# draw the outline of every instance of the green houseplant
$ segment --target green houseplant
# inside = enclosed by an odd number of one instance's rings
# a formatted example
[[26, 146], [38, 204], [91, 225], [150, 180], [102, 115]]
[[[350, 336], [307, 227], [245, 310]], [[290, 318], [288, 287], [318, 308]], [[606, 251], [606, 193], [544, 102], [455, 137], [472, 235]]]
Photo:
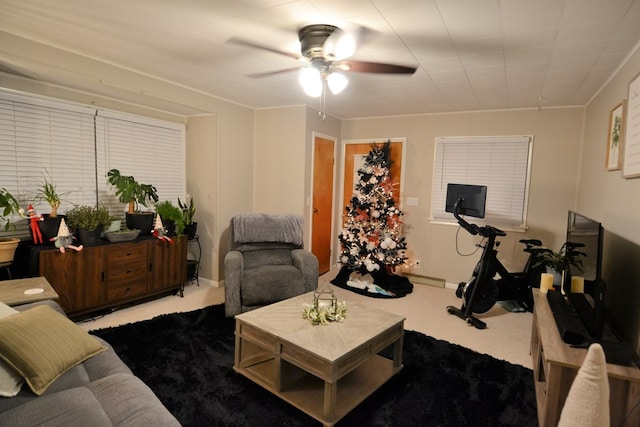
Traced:
[[568, 286], [570, 286], [570, 278], [568, 273], [571, 266], [575, 267], [580, 271], [584, 270], [581, 257], [587, 255], [578, 249], [584, 246], [582, 243], [565, 242], [557, 253], [551, 250], [543, 252], [534, 266], [544, 266], [553, 271], [560, 277], [558, 284], [562, 286], [562, 287], [567, 286], [567, 281], [569, 282]]
[[167, 230], [169, 235], [182, 234], [185, 226], [182, 210], [174, 205], [169, 201], [164, 201], [155, 205], [156, 213], [161, 217], [164, 226]]
[[84, 245], [89, 246], [100, 243], [100, 235], [103, 230], [111, 224], [113, 218], [105, 207], [99, 206], [95, 207], [85, 205], [75, 207], [66, 213], [67, 222], [69, 227], [74, 230], [76, 234]]
[[49, 205], [51, 209], [49, 214], [43, 214], [43, 220], [38, 224], [43, 235], [43, 239], [46, 241], [56, 236], [60, 225], [60, 217], [58, 214], [58, 209], [61, 203], [61, 195], [57, 190], [56, 185], [49, 175], [48, 178], [43, 172], [43, 184], [38, 189], [35, 197], [34, 202], [46, 201]]
[[16, 228], [15, 227], [12, 222], [11, 224], [10, 216], [14, 214], [18, 214], [20, 209], [19, 204], [17, 200], [9, 191], [4, 188], [0, 188], [0, 218], [5, 222], [4, 226], [4, 230], [8, 231]]
[[197, 228], [197, 222], [193, 221], [196, 210], [194, 199], [188, 195], [187, 197], [187, 201], [183, 202], [178, 197], [178, 205], [182, 212], [183, 219], [184, 225], [184, 232], [190, 240], [194, 239], [196, 234]]
[[156, 188], [152, 185], [139, 183], [133, 176], [126, 176], [121, 174], [118, 169], [111, 169], [107, 174], [109, 184], [113, 185], [116, 189], [115, 195], [118, 197], [119, 201], [128, 205], [126, 216], [126, 224], [128, 229], [140, 229], [142, 235], [148, 235], [152, 232], [154, 215], [150, 212], [139, 212], [139, 205], [147, 207], [147, 203], [152, 201], [156, 203], [159, 199]]
[[[20, 209], [18, 201], [9, 191], [4, 188], [0, 188], [0, 218], [5, 222], [4, 227], [5, 232], [15, 229], [14, 224], [10, 221], [10, 216], [14, 214], [18, 214]], [[10, 237], [2, 237], [0, 240], [0, 263], [9, 262], [13, 261], [16, 249], [20, 241], [18, 238]]]

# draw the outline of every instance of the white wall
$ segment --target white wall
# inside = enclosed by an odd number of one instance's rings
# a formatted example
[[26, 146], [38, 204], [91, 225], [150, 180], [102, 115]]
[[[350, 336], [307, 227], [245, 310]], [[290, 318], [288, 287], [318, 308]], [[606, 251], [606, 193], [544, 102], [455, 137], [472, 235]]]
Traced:
[[461, 252], [468, 254], [475, 250], [474, 244], [477, 240], [463, 230], [456, 236], [458, 226], [429, 223], [430, 211], [434, 142], [438, 136], [534, 135], [528, 218], [528, 230], [524, 233], [507, 230], [508, 236], [502, 240], [498, 255], [510, 271], [518, 271], [523, 267], [526, 257], [518, 240], [525, 238], [540, 238], [547, 246], [558, 249], [564, 240], [567, 210], [573, 208], [577, 186], [576, 179], [578, 172], [583, 108], [576, 107], [559, 109], [497, 111], [349, 120], [343, 122], [342, 135], [343, 139], [383, 139], [397, 137], [407, 137], [406, 149], [405, 182], [403, 201], [408, 197], [418, 198], [420, 206], [403, 206], [405, 224], [403, 229], [412, 257], [421, 260], [422, 268], [416, 272], [455, 283], [468, 280], [480, 253], [465, 258], [456, 252], [456, 238]]
[[591, 102], [586, 109], [583, 152], [577, 197], [579, 211], [584, 214], [603, 223], [604, 227], [640, 245], [640, 178], [630, 179], [623, 178], [622, 171], [607, 171], [605, 165], [609, 116], [610, 111], [623, 100], [627, 99], [629, 81], [640, 73], [640, 51], [636, 50], [627, 63], [620, 71]]

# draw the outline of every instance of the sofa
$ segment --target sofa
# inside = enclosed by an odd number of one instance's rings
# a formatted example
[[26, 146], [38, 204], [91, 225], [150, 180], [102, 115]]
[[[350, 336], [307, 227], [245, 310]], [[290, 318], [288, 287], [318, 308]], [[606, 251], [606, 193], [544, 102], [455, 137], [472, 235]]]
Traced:
[[231, 219], [230, 226], [231, 247], [224, 257], [225, 289], [225, 315], [229, 317], [317, 289], [319, 272], [318, 260], [312, 253], [303, 248], [303, 219], [297, 215], [277, 215], [258, 213], [237, 214]]
[[[88, 333], [67, 319], [59, 305], [51, 300], [14, 307], [3, 306], [4, 314], [0, 321], [0, 361], [13, 369], [13, 373], [19, 372], [18, 378], [25, 381], [15, 396], [9, 397], [5, 394], [0, 397], [0, 426], [131, 426], [180, 426], [180, 424], [162, 404], [149, 387], [133, 374], [108, 343]], [[19, 342], [24, 337], [25, 348], [36, 342], [44, 348], [29, 349], [22, 355], [27, 360], [36, 352], [44, 356], [37, 368], [29, 367], [35, 360], [20, 361], [21, 353], [6, 342]], [[36, 330], [30, 322], [47, 323], [42, 332], [56, 337], [38, 337]], [[83, 354], [70, 356], [72, 347], [81, 342], [87, 344]], [[55, 353], [60, 342], [62, 356], [49, 354]], [[22, 326], [29, 330], [11, 335]], [[72, 358], [72, 363], [63, 360], [67, 356]], [[63, 330], [66, 335], [58, 335]], [[45, 375], [41, 371], [50, 371]]]

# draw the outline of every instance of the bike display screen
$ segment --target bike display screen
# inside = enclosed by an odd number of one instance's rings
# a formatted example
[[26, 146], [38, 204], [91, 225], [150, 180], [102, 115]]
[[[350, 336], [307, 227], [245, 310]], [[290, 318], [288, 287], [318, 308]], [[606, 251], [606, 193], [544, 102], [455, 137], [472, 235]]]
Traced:
[[462, 215], [480, 218], [485, 218], [485, 210], [487, 190], [487, 186], [481, 185], [476, 185], [447, 183], [447, 190], [445, 212], [454, 213], [457, 205], [457, 214]]

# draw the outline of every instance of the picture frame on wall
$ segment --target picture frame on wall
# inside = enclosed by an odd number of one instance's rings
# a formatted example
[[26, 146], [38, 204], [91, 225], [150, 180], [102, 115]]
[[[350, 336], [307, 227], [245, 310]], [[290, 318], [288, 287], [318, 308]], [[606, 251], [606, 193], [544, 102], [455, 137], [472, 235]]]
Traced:
[[607, 170], [612, 171], [622, 169], [622, 156], [625, 133], [624, 124], [624, 113], [626, 101], [623, 101], [617, 105], [610, 111], [607, 144], [606, 166]]
[[625, 128], [625, 145], [623, 153], [623, 176], [626, 178], [635, 178], [640, 177], [640, 72], [629, 82], [626, 111]]

